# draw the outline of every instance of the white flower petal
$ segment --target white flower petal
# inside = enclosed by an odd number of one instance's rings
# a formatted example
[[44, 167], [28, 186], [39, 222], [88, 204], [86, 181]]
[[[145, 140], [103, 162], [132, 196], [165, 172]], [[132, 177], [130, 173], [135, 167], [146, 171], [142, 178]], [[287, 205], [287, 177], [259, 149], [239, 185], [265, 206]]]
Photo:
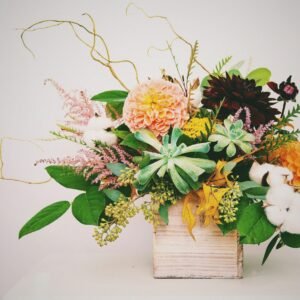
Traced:
[[112, 120], [112, 119], [105, 117], [97, 117], [95, 116], [90, 119], [87, 125], [87, 130], [96, 130], [107, 129], [111, 127], [113, 127], [114, 123]]
[[266, 195], [266, 200], [267, 204], [277, 206], [281, 208], [288, 208], [293, 200], [293, 199], [295, 195], [293, 188], [285, 184], [280, 185], [276, 186], [271, 186]]
[[252, 166], [249, 172], [249, 176], [251, 180], [259, 184], [262, 184], [262, 180], [265, 174], [272, 171], [275, 166], [270, 164], [265, 163], [261, 165], [255, 161], [252, 165]]
[[286, 219], [287, 215], [287, 211], [284, 209], [279, 208], [281, 207], [275, 206], [269, 206], [265, 208], [265, 211], [267, 218], [273, 225], [278, 226], [282, 225]]
[[289, 211], [287, 212], [287, 216], [281, 228], [281, 231], [284, 232], [288, 232], [292, 234], [300, 234], [300, 204], [299, 193], [298, 196], [295, 197], [290, 207], [289, 206]]
[[270, 186], [274, 186], [281, 185], [286, 183], [286, 181], [289, 181], [293, 179], [293, 174], [289, 169], [279, 166], [274, 166], [274, 167], [270, 172], [266, 180], [267, 182]]
[[98, 141], [105, 144], [110, 145], [108, 146], [113, 145], [117, 143], [117, 136], [111, 132], [108, 132], [104, 130], [86, 130], [83, 136], [83, 139], [86, 144], [90, 147], [94, 147], [95, 145], [95, 141]]

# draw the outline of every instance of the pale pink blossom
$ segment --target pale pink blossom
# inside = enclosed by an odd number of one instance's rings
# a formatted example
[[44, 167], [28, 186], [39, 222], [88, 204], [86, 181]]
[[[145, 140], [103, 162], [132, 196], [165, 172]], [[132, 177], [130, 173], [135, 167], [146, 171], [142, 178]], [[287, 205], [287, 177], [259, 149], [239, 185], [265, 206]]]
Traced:
[[124, 105], [123, 114], [125, 123], [133, 133], [143, 128], [146, 128], [150, 130], [157, 136], [163, 136], [168, 132], [170, 128], [175, 126], [182, 127], [189, 117], [187, 110], [188, 106], [188, 101], [183, 92], [178, 85], [161, 79], [156, 80], [150, 80], [139, 85], [129, 93]]
[[50, 159], [43, 159], [36, 162], [36, 165], [40, 163], [44, 163], [54, 165], [59, 165], [71, 167], [78, 173], [82, 173], [86, 180], [90, 180], [94, 184], [99, 184], [99, 189], [101, 190], [105, 188], [116, 188], [120, 186], [117, 180], [117, 176], [113, 175], [112, 172], [105, 166], [109, 163], [122, 163], [129, 167], [134, 167], [134, 164], [130, 161], [132, 161], [132, 156], [124, 150], [118, 145], [115, 145], [110, 147], [100, 147], [96, 152], [91, 150], [83, 149], [78, 152], [75, 156], [68, 156], [64, 158]]

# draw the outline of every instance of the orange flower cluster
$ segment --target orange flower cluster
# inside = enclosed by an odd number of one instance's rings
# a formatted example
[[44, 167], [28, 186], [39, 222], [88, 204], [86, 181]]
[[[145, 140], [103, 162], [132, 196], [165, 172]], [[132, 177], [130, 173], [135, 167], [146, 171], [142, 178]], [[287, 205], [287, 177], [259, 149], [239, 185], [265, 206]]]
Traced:
[[283, 146], [273, 152], [272, 153], [269, 158], [272, 162], [272, 160], [277, 160], [280, 165], [286, 167], [293, 172], [294, 177], [292, 183], [292, 184], [296, 186], [300, 186], [300, 141], [294, 141]]

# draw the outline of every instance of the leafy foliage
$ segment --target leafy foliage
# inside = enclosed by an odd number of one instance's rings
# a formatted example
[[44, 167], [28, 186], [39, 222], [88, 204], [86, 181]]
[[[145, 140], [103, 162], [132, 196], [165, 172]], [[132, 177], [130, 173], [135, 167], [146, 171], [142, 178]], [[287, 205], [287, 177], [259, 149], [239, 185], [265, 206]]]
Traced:
[[270, 80], [271, 76], [271, 71], [266, 68], [258, 68], [252, 71], [247, 75], [247, 79], [251, 79], [255, 80], [257, 86], [262, 86], [264, 85]]
[[85, 193], [81, 194], [75, 198], [72, 204], [72, 212], [74, 217], [81, 223], [87, 225], [99, 225], [99, 220], [101, 215], [104, 210], [106, 204], [105, 200], [105, 196], [103, 192], [97, 190], [97, 186], [96, 189], [89, 190]]
[[86, 180], [83, 175], [79, 174], [75, 172], [74, 168], [65, 166], [47, 166], [46, 170], [51, 178], [52, 178], [61, 185], [67, 188], [86, 191], [91, 185], [91, 183]]
[[263, 153], [263, 154], [267, 154], [268, 152], [273, 151], [290, 142], [295, 141], [297, 140], [299, 135], [300, 135], [300, 130], [298, 129], [293, 130], [289, 131], [284, 129], [283, 128], [287, 126], [290, 126], [291, 122], [300, 115], [300, 104], [297, 104], [297, 105], [287, 112], [272, 128], [268, 133], [265, 138], [263, 146], [264, 146]]
[[61, 201], [54, 203], [46, 207], [40, 211], [29, 220], [22, 228], [19, 233], [19, 238], [21, 238], [26, 235], [41, 229], [50, 224], [56, 220], [60, 217], [69, 209], [70, 205], [71, 204], [67, 201]]
[[262, 265], [264, 264], [270, 255], [277, 242], [280, 237], [280, 234], [279, 234], [275, 236], [270, 242], [267, 247], [263, 258]]
[[266, 216], [261, 202], [258, 203], [251, 204], [243, 210], [237, 224], [237, 228], [239, 233], [241, 237], [240, 241], [244, 244], [259, 244], [265, 241], [271, 237], [275, 233], [276, 227], [269, 222]]
[[229, 63], [232, 58], [232, 56], [228, 56], [226, 57], [225, 57], [219, 61], [217, 65], [215, 67], [212, 73], [214, 74], [212, 75], [218, 76], [222, 76], [222, 72], [224, 67]]

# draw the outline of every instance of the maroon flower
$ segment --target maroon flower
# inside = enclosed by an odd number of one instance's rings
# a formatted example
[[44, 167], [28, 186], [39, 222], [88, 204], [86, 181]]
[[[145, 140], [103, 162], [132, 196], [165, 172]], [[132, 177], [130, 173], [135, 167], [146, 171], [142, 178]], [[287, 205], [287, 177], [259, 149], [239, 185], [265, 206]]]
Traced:
[[278, 87], [278, 84], [274, 82], [268, 82], [268, 85], [272, 91], [273, 90], [275, 93], [279, 94], [279, 96], [278, 100], [284, 101], [293, 100], [294, 100], [297, 95], [299, 91], [297, 87], [294, 82], [291, 82], [291, 80], [292, 76], [289, 76], [287, 80], [280, 83]]
[[[273, 120], [276, 120], [276, 115], [280, 113], [277, 109], [272, 107], [275, 103], [274, 99], [270, 97], [270, 93], [262, 91], [262, 87], [256, 85], [255, 80], [246, 79], [239, 76], [226, 74], [226, 76], [217, 77], [210, 75], [211, 79], [208, 81], [210, 86], [204, 87], [202, 103], [204, 108], [214, 109], [218, 108], [223, 100], [224, 100], [218, 116], [219, 119], [223, 119], [227, 118], [229, 114], [233, 114], [241, 108], [248, 107], [252, 116], [252, 125], [256, 127], [262, 124], [266, 124]], [[242, 113], [241, 117], [245, 122], [245, 115]]]

